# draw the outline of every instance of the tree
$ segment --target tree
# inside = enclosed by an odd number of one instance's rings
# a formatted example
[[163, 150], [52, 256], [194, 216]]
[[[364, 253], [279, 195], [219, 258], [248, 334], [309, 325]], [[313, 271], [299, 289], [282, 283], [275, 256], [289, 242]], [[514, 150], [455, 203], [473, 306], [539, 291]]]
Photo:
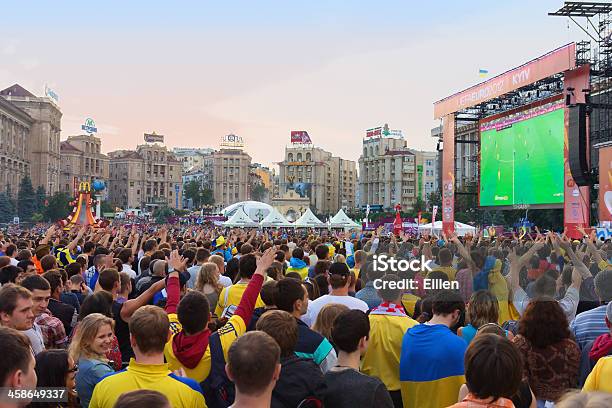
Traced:
[[204, 206], [211, 206], [215, 204], [213, 190], [208, 188], [205, 188], [201, 190], [201, 204]]
[[47, 198], [46, 195], [45, 189], [43, 186], [39, 186], [36, 190], [36, 212], [42, 214], [44, 210], [45, 206], [45, 202]]
[[251, 192], [251, 196], [254, 201], [264, 201], [268, 191], [263, 184], [257, 184], [252, 187]]
[[426, 204], [424, 200], [419, 196], [418, 196], [414, 205], [413, 211], [416, 213], [417, 213], [420, 211], [425, 211], [426, 209]]
[[184, 187], [184, 196], [188, 199], [192, 200], [193, 207], [199, 208], [201, 203], [201, 187], [198, 181], [194, 180], [190, 180]]
[[37, 196], [32, 185], [31, 178], [27, 175], [21, 180], [18, 193], [18, 214], [20, 218], [20, 221], [30, 221], [33, 215], [37, 209]]
[[48, 205], [44, 209], [43, 215], [45, 220], [55, 222], [65, 218], [70, 214], [71, 210], [69, 203], [70, 203], [71, 199], [66, 193], [61, 192], [57, 192], [52, 196], [48, 200]]
[[157, 207], [153, 212], [153, 216], [155, 219], [156, 223], [163, 224], [167, 223], [169, 218], [175, 215], [172, 209], [167, 206], [162, 206], [164, 207]]
[[6, 193], [2, 192], [0, 195], [0, 223], [7, 223], [11, 222], [16, 214], [16, 207], [13, 199]]
[[433, 206], [438, 206], [439, 209], [441, 209], [442, 203], [441, 196], [439, 191], [433, 191], [427, 195], [427, 200], [428, 208], [430, 211]]
[[111, 203], [107, 201], [102, 201], [101, 204], [101, 212], [102, 214], [107, 213], [114, 213], [115, 211], [115, 206]]

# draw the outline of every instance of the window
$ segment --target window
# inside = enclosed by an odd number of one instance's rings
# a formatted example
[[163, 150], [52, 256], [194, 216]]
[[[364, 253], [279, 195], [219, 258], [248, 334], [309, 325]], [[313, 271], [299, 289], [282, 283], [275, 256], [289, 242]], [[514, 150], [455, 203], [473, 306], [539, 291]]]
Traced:
[[293, 161], [293, 153], [288, 153], [288, 161], [291, 162]]
[[306, 153], [306, 161], [311, 161], [311, 153]]

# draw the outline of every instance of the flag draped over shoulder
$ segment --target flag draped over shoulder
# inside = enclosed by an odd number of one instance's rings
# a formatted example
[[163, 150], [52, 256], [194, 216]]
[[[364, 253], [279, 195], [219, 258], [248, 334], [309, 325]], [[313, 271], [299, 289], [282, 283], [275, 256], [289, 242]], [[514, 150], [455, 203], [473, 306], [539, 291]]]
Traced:
[[444, 325], [432, 325], [422, 324], [413, 327], [406, 332], [403, 339], [400, 360], [400, 376], [402, 396], [404, 403], [404, 408], [432, 408], [445, 407], [456, 403], [460, 386], [465, 383], [464, 370], [464, 356], [467, 345], [463, 339], [457, 336]]

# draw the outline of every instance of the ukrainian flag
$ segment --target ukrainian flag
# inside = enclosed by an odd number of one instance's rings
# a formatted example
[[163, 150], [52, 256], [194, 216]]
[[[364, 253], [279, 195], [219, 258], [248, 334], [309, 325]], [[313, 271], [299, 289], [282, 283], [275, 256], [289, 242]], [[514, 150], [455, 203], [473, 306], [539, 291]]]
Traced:
[[479, 69], [479, 77], [483, 78], [488, 76], [488, 70], [483, 69]]
[[434, 325], [420, 324], [409, 329], [403, 337], [402, 348], [400, 358], [400, 371], [401, 391], [404, 408], [438, 408], [447, 407], [456, 403], [460, 387], [465, 383], [464, 368], [464, 356], [467, 346], [466, 342], [443, 325]]

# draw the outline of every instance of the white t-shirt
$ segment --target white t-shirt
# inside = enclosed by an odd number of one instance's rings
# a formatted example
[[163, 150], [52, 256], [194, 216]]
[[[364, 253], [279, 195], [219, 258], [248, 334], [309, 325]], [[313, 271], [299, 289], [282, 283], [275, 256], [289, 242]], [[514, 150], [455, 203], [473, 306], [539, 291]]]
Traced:
[[127, 272], [130, 277], [130, 279], [136, 279], [137, 275], [135, 271], [132, 270], [130, 265], [127, 264], [123, 264], [122, 272]]
[[353, 310], [362, 310], [365, 314], [369, 309], [368, 305], [363, 301], [354, 297], [350, 296], [325, 295], [316, 299], [308, 304], [308, 309], [306, 315], [302, 316], [302, 321], [310, 326], [313, 325], [321, 309], [327, 304], [333, 303], [342, 304]]
[[232, 285], [233, 284], [232, 280], [228, 277], [220, 274], [219, 279], [220, 284], [224, 286], [224, 287], [228, 287]]
[[17, 266], [19, 261], [18, 261], [14, 258], [11, 257], [10, 260], [10, 265], [15, 266]]

